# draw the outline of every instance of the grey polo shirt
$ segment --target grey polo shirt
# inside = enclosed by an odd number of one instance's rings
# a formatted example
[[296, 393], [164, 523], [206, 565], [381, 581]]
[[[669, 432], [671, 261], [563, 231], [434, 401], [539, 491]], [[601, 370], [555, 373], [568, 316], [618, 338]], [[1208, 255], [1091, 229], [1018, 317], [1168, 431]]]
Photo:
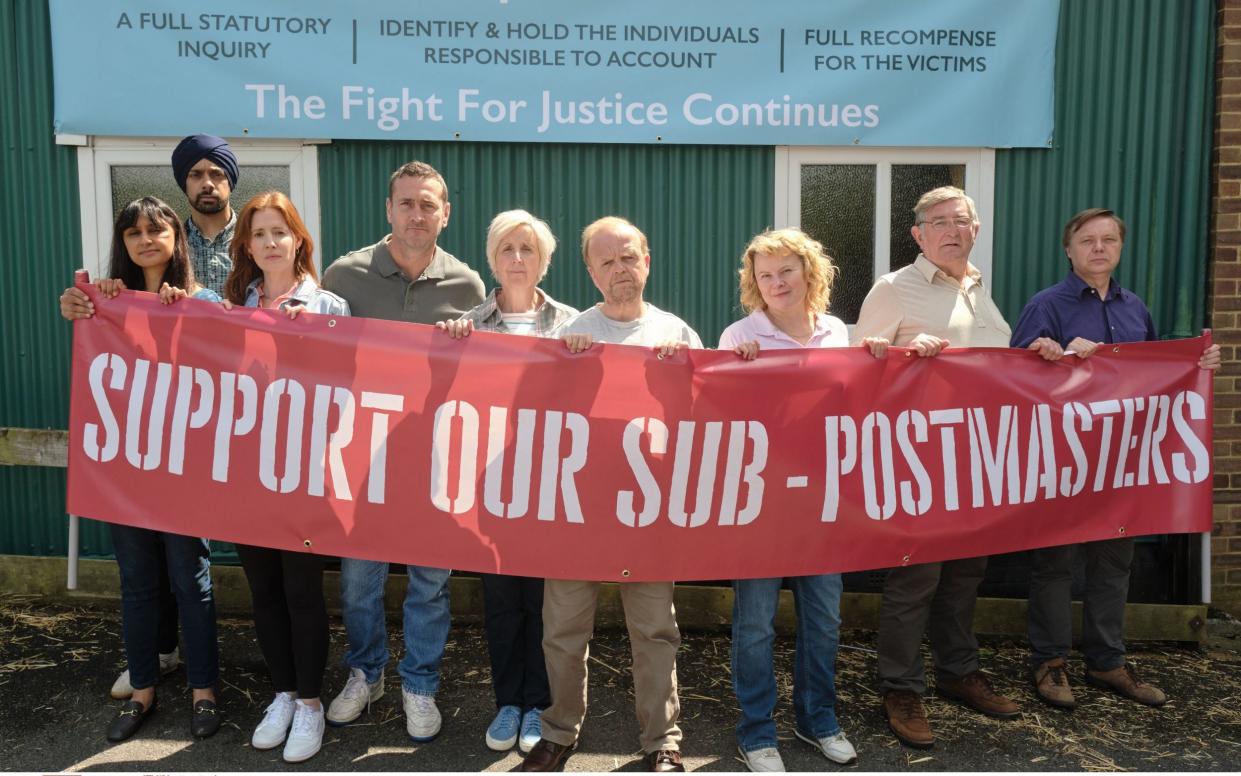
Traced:
[[353, 316], [426, 324], [455, 319], [484, 300], [484, 285], [479, 275], [465, 264], [437, 246], [434, 257], [420, 276], [412, 280], [405, 276], [395, 262], [386, 244], [382, 240], [377, 244], [346, 254], [331, 265], [324, 274], [323, 287], [346, 300]]

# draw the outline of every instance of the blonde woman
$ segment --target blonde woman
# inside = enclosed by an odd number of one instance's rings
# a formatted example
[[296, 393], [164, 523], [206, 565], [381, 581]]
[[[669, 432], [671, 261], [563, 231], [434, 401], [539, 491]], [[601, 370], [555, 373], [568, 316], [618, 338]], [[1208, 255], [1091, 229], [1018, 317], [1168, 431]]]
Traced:
[[[827, 312], [832, 284], [837, 271], [821, 245], [796, 228], [764, 232], [753, 239], [743, 253], [740, 272], [740, 299], [749, 315], [727, 327], [721, 336], [719, 349], [729, 349], [750, 361], [762, 350], [849, 346], [847, 325]], [[841, 765], [856, 761], [857, 755], [835, 716], [835, 661], [839, 643], [841, 575], [821, 574], [787, 578], [796, 603], [797, 623], [793, 700], [797, 737], [817, 748], [830, 760]], [[740, 754], [750, 771], [783, 771], [773, 715], [777, 694], [773, 668], [774, 622], [779, 594], [784, 578], [734, 580], [735, 593], [732, 628], [732, 668], [734, 688], [742, 714], [736, 730]], [[888, 341], [872, 337], [864, 343], [875, 357], [884, 357]]]
[[[543, 625], [542, 621], [543, 579], [483, 574], [485, 628], [491, 664], [493, 686], [498, 711], [484, 737], [488, 748], [504, 752], [516, 744], [527, 753], [541, 738], [541, 714], [550, 704], [550, 693], [542, 649]], [[455, 320], [436, 324], [455, 338], [467, 337], [473, 329], [531, 336], [544, 336], [579, 311], [558, 302], [537, 286], [548, 270], [557, 243], [547, 224], [524, 210], [509, 210], [496, 215], [488, 229], [486, 253], [489, 266], [498, 285], [482, 303]]]

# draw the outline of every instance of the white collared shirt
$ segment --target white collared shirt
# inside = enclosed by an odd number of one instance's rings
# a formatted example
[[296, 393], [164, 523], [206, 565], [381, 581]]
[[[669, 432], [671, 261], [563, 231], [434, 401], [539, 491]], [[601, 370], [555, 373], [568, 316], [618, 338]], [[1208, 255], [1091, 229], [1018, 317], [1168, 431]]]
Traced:
[[885, 337], [896, 347], [905, 347], [921, 332], [949, 340], [951, 347], [1008, 347], [1011, 330], [982, 281], [981, 274], [972, 264], [968, 265], [965, 277], [960, 281], [946, 274], [921, 253], [914, 263], [879, 278], [864, 301], [851, 339], [858, 344], [865, 337]]

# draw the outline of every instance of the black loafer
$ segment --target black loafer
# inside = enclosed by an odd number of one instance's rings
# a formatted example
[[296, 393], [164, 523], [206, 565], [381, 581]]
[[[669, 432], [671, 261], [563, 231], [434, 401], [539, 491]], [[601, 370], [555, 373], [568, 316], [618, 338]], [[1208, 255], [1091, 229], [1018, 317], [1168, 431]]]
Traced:
[[130, 699], [123, 706], [107, 728], [106, 737], [109, 742], [120, 742], [129, 738], [139, 730], [146, 718], [154, 712], [157, 706], [157, 701], [153, 701], [149, 707], [145, 707], [142, 703]]
[[196, 702], [193, 707], [190, 727], [192, 735], [197, 738], [207, 738], [215, 734], [220, 728], [222, 721], [217, 705], [214, 701], [204, 699]]

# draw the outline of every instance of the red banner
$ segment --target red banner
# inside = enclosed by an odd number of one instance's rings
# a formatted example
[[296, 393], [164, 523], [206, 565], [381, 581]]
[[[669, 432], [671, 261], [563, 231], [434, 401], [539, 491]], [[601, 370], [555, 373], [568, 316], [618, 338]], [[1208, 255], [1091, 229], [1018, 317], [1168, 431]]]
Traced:
[[186, 300], [165, 307], [152, 295], [128, 292], [96, 302], [96, 316], [74, 323], [68, 509], [87, 517], [199, 536], [332, 555], [529, 576], [608, 580], [728, 579], [862, 570], [1124, 536], [1211, 530], [1211, 377], [1195, 365], [1207, 339], [1105, 346], [1093, 358], [1049, 363], [1026, 351], [999, 349], [950, 350], [926, 360], [896, 348], [880, 361], [859, 348], [772, 351], [749, 363], [728, 352], [690, 350], [661, 361], [648, 349], [603, 344], [571, 356], [559, 341], [483, 333], [458, 342], [431, 327], [349, 317], [284, 315]]

